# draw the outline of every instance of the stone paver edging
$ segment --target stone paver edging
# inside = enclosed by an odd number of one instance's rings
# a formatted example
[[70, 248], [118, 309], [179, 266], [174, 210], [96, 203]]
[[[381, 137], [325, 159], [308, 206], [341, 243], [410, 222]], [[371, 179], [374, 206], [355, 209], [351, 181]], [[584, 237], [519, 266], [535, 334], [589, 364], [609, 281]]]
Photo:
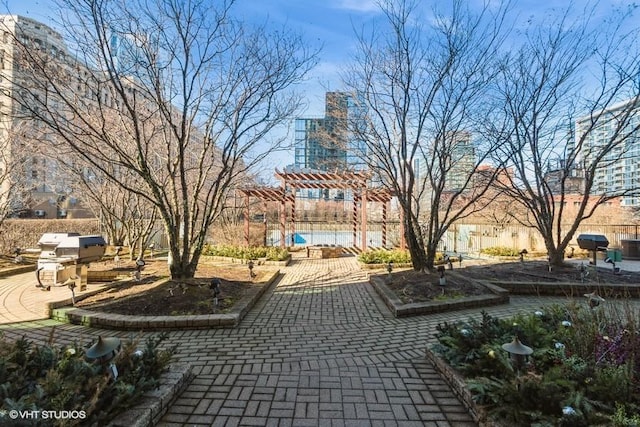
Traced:
[[159, 388], [146, 392], [138, 404], [114, 418], [108, 425], [108, 427], [148, 427], [155, 426], [166, 412], [177, 396], [183, 392], [193, 377], [192, 369], [190, 365], [182, 363], [175, 363], [170, 365], [168, 371], [161, 375]]
[[35, 265], [21, 265], [23, 266], [18, 266], [10, 268], [3, 270], [0, 271], [0, 278], [4, 277], [8, 277], [13, 275], [25, 273], [33, 271], [35, 275], [36, 267]]
[[500, 425], [491, 420], [488, 416], [487, 412], [480, 406], [476, 404], [471, 393], [466, 384], [464, 378], [443, 359], [433, 352], [430, 348], [426, 348], [425, 351], [426, 358], [433, 364], [439, 374], [449, 385], [453, 391], [467, 408], [470, 414], [480, 427], [500, 427]]
[[640, 284], [619, 284], [597, 283], [546, 282], [513, 282], [493, 281], [491, 282], [507, 290], [512, 294], [527, 295], [542, 295], [553, 296], [580, 297], [587, 293], [591, 293], [595, 291], [602, 297], [635, 298], [640, 298]]
[[51, 310], [51, 317], [55, 320], [80, 325], [100, 328], [122, 330], [141, 330], [145, 331], [156, 330], [225, 328], [235, 328], [248, 312], [271, 286], [280, 275], [279, 269], [260, 287], [250, 294], [241, 299], [230, 313], [220, 314], [167, 316], [140, 316], [116, 314], [76, 308], [60, 308]]
[[[406, 304], [401, 301], [391, 289], [386, 286], [383, 279], [379, 277], [370, 277], [370, 282], [385, 304], [392, 312], [395, 317], [402, 317], [438, 313], [457, 310], [475, 308], [509, 303], [509, 292], [494, 284], [484, 281], [476, 281], [482, 286], [488, 289], [491, 294], [472, 296], [441, 301], [432, 301]], [[452, 275], [455, 273], [448, 273]]]
[[[206, 255], [202, 255], [201, 259], [221, 262], [225, 262], [235, 264], [247, 264], [250, 260], [239, 258], [228, 257], [220, 256]], [[291, 260], [291, 255], [287, 259], [280, 261], [268, 260], [261, 258], [253, 260], [255, 265], [278, 266], [283, 267], [288, 266]]]

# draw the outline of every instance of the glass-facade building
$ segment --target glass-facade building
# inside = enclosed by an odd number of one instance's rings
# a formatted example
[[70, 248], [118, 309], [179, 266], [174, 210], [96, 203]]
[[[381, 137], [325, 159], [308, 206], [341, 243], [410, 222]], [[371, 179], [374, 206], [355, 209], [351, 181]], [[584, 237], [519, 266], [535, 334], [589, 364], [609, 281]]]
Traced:
[[633, 110], [623, 130], [619, 128], [617, 116], [627, 114], [628, 104], [624, 103], [618, 107], [614, 107], [604, 112], [599, 124], [595, 129], [591, 129], [593, 119], [589, 116], [578, 119], [576, 125], [576, 140], [584, 139], [581, 150], [583, 154], [582, 159], [587, 165], [594, 161], [593, 155], [599, 154], [602, 149], [611, 143], [614, 138], [627, 138], [620, 144], [614, 143], [601, 160], [595, 174], [592, 190], [594, 194], [632, 193], [622, 198], [621, 206], [640, 206], [640, 197], [637, 190], [640, 186], [640, 133], [634, 130], [640, 126], [640, 107]]
[[299, 169], [310, 169], [328, 172], [365, 170], [365, 166], [361, 159], [365, 152], [364, 144], [358, 140], [350, 129], [364, 120], [364, 109], [351, 93], [340, 92], [328, 92], [326, 95], [325, 118], [300, 118], [295, 120], [295, 155], [294, 166]]

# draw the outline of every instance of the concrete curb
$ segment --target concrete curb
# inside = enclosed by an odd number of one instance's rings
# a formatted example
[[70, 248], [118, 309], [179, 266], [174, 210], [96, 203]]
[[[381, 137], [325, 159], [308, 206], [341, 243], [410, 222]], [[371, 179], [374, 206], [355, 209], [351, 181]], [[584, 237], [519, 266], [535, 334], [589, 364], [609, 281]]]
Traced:
[[224, 314], [191, 315], [169, 316], [142, 316], [124, 315], [81, 309], [70, 307], [51, 310], [51, 318], [63, 322], [80, 325], [106, 329], [143, 331], [160, 330], [189, 329], [232, 328], [236, 327], [248, 312], [275, 282], [280, 275], [279, 269], [265, 284], [251, 294], [240, 300], [233, 312]]
[[386, 286], [383, 279], [375, 277], [370, 277], [370, 283], [396, 318], [401, 317], [429, 314], [473, 308], [483, 307], [509, 303], [509, 292], [494, 284], [483, 281], [478, 281], [478, 283], [486, 288], [490, 291], [491, 295], [470, 296], [447, 301], [433, 301], [418, 303], [405, 304], [397, 297], [393, 291]]
[[157, 389], [146, 392], [138, 404], [121, 414], [115, 417], [108, 425], [108, 427], [148, 427], [155, 426], [166, 412], [178, 395], [184, 391], [194, 376], [190, 365], [182, 363], [170, 364], [168, 372], [163, 373], [160, 379], [160, 385]]
[[34, 263], [33, 265], [29, 265], [19, 266], [4, 270], [0, 271], [0, 278], [8, 277], [14, 275], [25, 273], [33, 271], [35, 276], [35, 274], [37, 267]]

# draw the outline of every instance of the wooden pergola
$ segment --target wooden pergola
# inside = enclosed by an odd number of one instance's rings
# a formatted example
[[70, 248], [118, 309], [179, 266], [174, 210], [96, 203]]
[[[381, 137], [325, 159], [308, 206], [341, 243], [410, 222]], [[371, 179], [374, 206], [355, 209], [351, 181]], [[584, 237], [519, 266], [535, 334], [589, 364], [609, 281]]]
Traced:
[[[354, 248], [358, 246], [357, 238], [358, 228], [361, 233], [361, 242], [360, 248], [364, 251], [367, 247], [367, 202], [382, 202], [382, 245], [386, 247], [387, 239], [387, 214], [392, 195], [389, 190], [381, 188], [368, 188], [367, 183], [370, 178], [370, 174], [363, 172], [319, 172], [315, 171], [290, 173], [277, 171], [275, 175], [281, 182], [281, 187], [258, 187], [244, 188], [240, 190], [245, 197], [244, 234], [246, 244], [249, 245], [249, 213], [250, 197], [256, 197], [264, 203], [271, 201], [280, 203], [280, 247], [286, 247], [286, 229], [287, 207], [290, 206], [291, 230], [292, 237], [295, 233], [296, 216], [295, 218], [296, 192], [300, 189], [332, 189], [351, 190], [354, 198], [352, 219]], [[401, 231], [401, 240], [404, 241], [404, 235]]]

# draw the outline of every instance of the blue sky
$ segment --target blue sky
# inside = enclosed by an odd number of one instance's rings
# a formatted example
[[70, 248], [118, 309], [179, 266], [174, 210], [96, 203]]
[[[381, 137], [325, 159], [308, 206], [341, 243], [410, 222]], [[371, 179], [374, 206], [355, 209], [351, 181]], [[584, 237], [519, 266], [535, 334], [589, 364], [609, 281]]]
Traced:
[[[379, 12], [375, 0], [236, 0], [235, 16], [248, 22], [263, 23], [267, 20], [277, 26], [285, 25], [295, 30], [302, 32], [309, 43], [314, 46], [322, 46], [321, 60], [304, 89], [309, 107], [305, 115], [310, 116], [319, 116], [323, 114], [324, 90], [341, 90], [338, 70], [349, 58], [355, 45], [354, 28], [359, 28], [376, 18]], [[53, 0], [0, 0], [0, 8], [4, 14], [8, 10], [12, 13], [24, 15], [51, 25], [53, 18], [58, 12]], [[541, 14], [546, 9], [556, 7], [562, 8], [570, 4], [570, 0], [513, 0], [515, 12], [525, 21], [531, 15]], [[633, 2], [629, 0], [600, 0], [600, 6], [603, 10], [610, 9], [612, 5], [627, 5]], [[430, 1], [420, 0], [426, 12], [435, 4], [443, 5], [449, 2]], [[573, 5], [579, 7], [585, 5], [585, 0], [575, 0]], [[472, 4], [482, 5], [486, 0], [467, 0]], [[491, 0], [497, 4], [498, 0]]]
[[[353, 46], [353, 25], [359, 27], [377, 13], [374, 0], [238, 0], [235, 7], [235, 16], [248, 22], [263, 23], [267, 20], [277, 26], [284, 25], [302, 33], [311, 46], [322, 47], [321, 60], [305, 88], [305, 93], [309, 107], [305, 114], [311, 116], [321, 116], [324, 111], [324, 90], [340, 90], [338, 71], [340, 66], [348, 56]], [[55, 27], [52, 23], [57, 13], [57, 8], [52, 0], [0, 0], [0, 7], [3, 13], [9, 12], [26, 16]]]
[[[354, 27], [358, 29], [380, 16], [375, 0], [237, 0], [234, 11], [237, 18], [250, 22], [261, 24], [267, 21], [278, 27], [285, 26], [302, 33], [309, 44], [316, 47], [321, 46], [320, 62], [303, 88], [305, 99], [309, 106], [305, 112], [301, 113], [301, 117], [321, 117], [324, 112], [324, 91], [342, 89], [339, 76], [340, 69], [349, 59], [355, 47]], [[53, 17], [59, 13], [52, 0], [0, 0], [0, 12], [19, 14], [38, 20], [55, 28]], [[584, 6], [586, 0], [549, 0], [545, 1], [533, 0], [512, 0], [515, 14], [519, 15], [519, 20], [525, 21], [532, 16], [540, 15], [550, 8], [563, 8], [572, 3], [579, 9]], [[634, 2], [628, 0], [600, 0], [599, 11], [609, 11], [614, 6], [626, 6]], [[293, 160], [292, 152], [270, 163], [278, 163], [269, 166], [282, 168]], [[434, 4], [443, 5], [449, 2], [419, 0], [424, 9], [423, 17], [429, 17], [428, 12]], [[468, 0], [472, 5], [476, 4], [480, 7], [486, 0]], [[291, 128], [289, 135], [293, 141], [293, 133]], [[499, 0], [488, 0], [497, 4]]]

